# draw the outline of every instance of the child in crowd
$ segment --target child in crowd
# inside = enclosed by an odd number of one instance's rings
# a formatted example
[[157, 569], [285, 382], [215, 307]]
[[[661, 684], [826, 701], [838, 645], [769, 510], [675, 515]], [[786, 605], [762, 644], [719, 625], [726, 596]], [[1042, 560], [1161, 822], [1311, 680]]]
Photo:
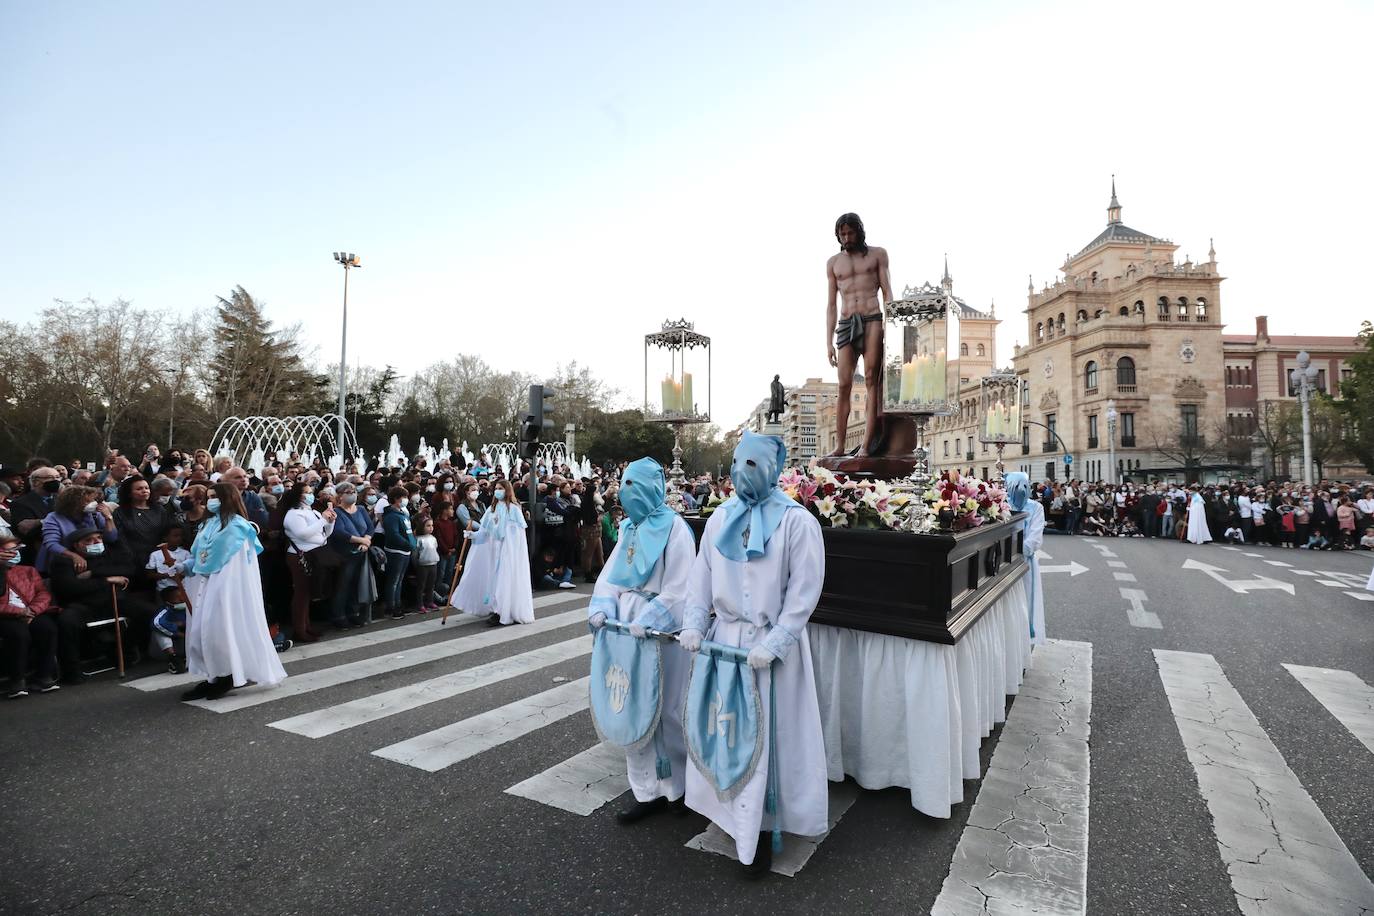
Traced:
[[609, 557], [617, 544], [620, 525], [626, 515], [623, 509], [619, 504], [613, 506], [609, 512], [603, 513], [601, 520], [601, 529], [604, 555]]
[[417, 545], [414, 554], [417, 601], [420, 613], [425, 613], [438, 607], [434, 595], [440, 559], [438, 541], [434, 533], [434, 521], [431, 517], [423, 516], [416, 522], [420, 534], [416, 539]]
[[1367, 550], [1374, 550], [1374, 527], [1369, 527], [1360, 540], [1360, 547]]
[[1223, 540], [1231, 544], [1243, 544], [1244, 540], [1242, 532], [1238, 525], [1234, 524], [1224, 530]]
[[187, 669], [185, 646], [188, 607], [185, 594], [180, 584], [172, 579], [163, 579], [158, 583], [160, 608], [152, 621], [153, 638], [168, 664], [168, 673], [185, 673]]
[[184, 530], [180, 524], [174, 523], [167, 526], [161, 533], [162, 542], [149, 554], [145, 567], [156, 580], [155, 589], [161, 590], [169, 585], [177, 585], [180, 581], [179, 574], [185, 570], [192, 554], [183, 546]]

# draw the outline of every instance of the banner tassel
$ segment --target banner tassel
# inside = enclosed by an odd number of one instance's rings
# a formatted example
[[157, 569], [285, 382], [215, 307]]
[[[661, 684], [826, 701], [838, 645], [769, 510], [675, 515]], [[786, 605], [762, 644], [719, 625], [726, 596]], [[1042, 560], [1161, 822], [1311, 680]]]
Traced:
[[775, 695], [776, 681], [773, 673], [776, 660], [770, 667], [769, 728], [769, 765], [768, 782], [765, 800], [765, 811], [773, 817], [773, 827], [771, 841], [773, 854], [781, 853], [783, 846], [778, 809], [779, 797], [776, 752], [776, 706]]

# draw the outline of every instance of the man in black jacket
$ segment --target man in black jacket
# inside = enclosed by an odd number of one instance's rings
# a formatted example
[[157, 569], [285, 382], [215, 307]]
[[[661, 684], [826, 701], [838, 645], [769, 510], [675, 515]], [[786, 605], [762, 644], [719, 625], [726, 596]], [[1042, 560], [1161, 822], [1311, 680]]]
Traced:
[[34, 565], [42, 537], [42, 521], [51, 511], [55, 497], [62, 485], [59, 472], [53, 467], [44, 465], [33, 468], [30, 473], [28, 491], [10, 502], [11, 526], [22, 541], [21, 557], [24, 565]]
[[1147, 489], [1143, 496], [1138, 501], [1138, 510], [1140, 514], [1140, 528], [1145, 537], [1158, 537], [1157, 509], [1160, 502], [1160, 497], [1152, 487]]
[[59, 621], [63, 636], [59, 644], [62, 651], [61, 665], [65, 681], [80, 680], [80, 640], [88, 622], [113, 618], [115, 595], [117, 591], [119, 612], [128, 624], [124, 641], [126, 664], [136, 664], [142, 657], [141, 648], [149, 641], [151, 622], [156, 610], [153, 601], [127, 589], [137, 571], [137, 565], [119, 542], [105, 544], [99, 531], [93, 528], [78, 528], [66, 538], [68, 549], [84, 558], [87, 565], [86, 571], [78, 573], [71, 557], [65, 554], [56, 557], [51, 564], [51, 591], [56, 602], [61, 605]]

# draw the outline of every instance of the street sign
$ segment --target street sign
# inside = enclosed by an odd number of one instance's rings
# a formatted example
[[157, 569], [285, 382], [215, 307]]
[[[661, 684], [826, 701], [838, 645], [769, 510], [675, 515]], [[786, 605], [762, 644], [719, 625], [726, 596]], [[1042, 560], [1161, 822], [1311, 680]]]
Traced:
[[1064, 457], [1064, 463], [1067, 465], [1071, 465], [1073, 461], [1073, 455], [1066, 453]]

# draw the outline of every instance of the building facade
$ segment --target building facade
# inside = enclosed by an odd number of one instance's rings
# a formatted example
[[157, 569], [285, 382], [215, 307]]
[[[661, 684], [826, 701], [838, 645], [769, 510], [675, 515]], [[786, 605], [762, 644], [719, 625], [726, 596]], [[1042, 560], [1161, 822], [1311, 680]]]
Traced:
[[[1258, 316], [1254, 335], [1223, 335], [1227, 426], [1238, 453], [1244, 452], [1263, 477], [1302, 477], [1302, 451], [1299, 398], [1289, 376], [1298, 366], [1298, 354], [1306, 351], [1317, 370], [1316, 389], [1339, 401], [1342, 382], [1351, 376], [1350, 361], [1361, 349], [1355, 337], [1292, 335], [1270, 335], [1267, 316]], [[1365, 477], [1369, 470], [1358, 466], [1338, 443], [1340, 433], [1319, 420], [1314, 435], [1314, 458], [1323, 477], [1338, 479]]]
[[[1024, 470], [1035, 479], [1065, 479], [1065, 455], [1073, 457], [1067, 476], [1096, 480], [1147, 479], [1217, 479], [1245, 470], [1231, 461], [1227, 433], [1222, 338], [1221, 281], [1213, 249], [1204, 263], [1174, 262], [1178, 245], [1125, 226], [1113, 183], [1106, 228], [1060, 268], [1063, 278], [1037, 292], [1031, 284], [1026, 312], [1029, 345], [1016, 347], [1013, 363], [1023, 383], [1023, 442], [1010, 466]], [[1109, 401], [1118, 415], [1112, 431], [1107, 417]]]
[[833, 406], [837, 396], [838, 383], [833, 381], [828, 382], [817, 378], [809, 378], [803, 385], [786, 389], [785, 411], [782, 417], [783, 437], [788, 453], [789, 461], [803, 466], [821, 453], [818, 449], [821, 438], [817, 433], [823, 407], [830, 406], [831, 423], [833, 428]]

